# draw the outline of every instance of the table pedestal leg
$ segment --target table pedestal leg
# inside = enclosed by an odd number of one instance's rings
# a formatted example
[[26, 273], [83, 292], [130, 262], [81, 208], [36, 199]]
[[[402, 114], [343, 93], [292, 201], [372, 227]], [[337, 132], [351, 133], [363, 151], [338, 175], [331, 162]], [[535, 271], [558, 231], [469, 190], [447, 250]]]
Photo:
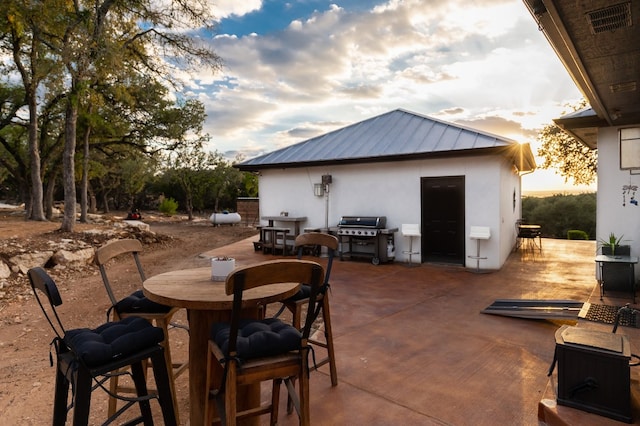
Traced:
[[[199, 310], [188, 310], [189, 332], [189, 386], [190, 408], [190, 425], [205, 425], [205, 400], [208, 392], [206, 388], [207, 359], [208, 343], [210, 328], [213, 323], [230, 321], [231, 311]], [[250, 407], [260, 406], [260, 385], [245, 386], [238, 391], [238, 409]], [[257, 417], [238, 423], [243, 425], [248, 424], [259, 424]], [[250, 317], [259, 318], [260, 310], [256, 308]]]

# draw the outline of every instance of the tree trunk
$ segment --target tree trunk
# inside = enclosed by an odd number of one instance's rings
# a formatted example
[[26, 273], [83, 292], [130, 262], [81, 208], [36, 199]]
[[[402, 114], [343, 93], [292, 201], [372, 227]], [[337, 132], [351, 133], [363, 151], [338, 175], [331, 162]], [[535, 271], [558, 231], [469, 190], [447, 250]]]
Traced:
[[31, 202], [29, 206], [29, 218], [33, 220], [46, 221], [43, 208], [43, 187], [41, 177], [41, 163], [38, 140], [38, 125], [37, 106], [35, 93], [29, 95], [29, 126], [28, 130], [31, 185], [31, 192], [30, 196]]
[[[80, 222], [85, 223], [87, 222], [88, 198], [88, 182], [89, 160], [89, 143], [91, 130], [91, 126], [87, 126], [83, 138], [83, 168], [82, 172], [81, 193], [81, 207]], [[92, 110], [91, 105], [88, 112], [90, 114]]]
[[53, 216], [53, 206], [55, 187], [55, 183], [57, 174], [53, 174], [52, 178], [49, 181], [46, 186], [44, 201], [45, 212], [47, 219], [51, 220]]
[[71, 95], [67, 101], [65, 116], [65, 142], [63, 156], [63, 176], [64, 198], [64, 213], [61, 228], [62, 231], [69, 232], [73, 232], [76, 218], [76, 201], [75, 172], [74, 157], [76, 145], [76, 129], [78, 109], [76, 96]]
[[103, 214], [104, 212], [106, 214], [110, 212], [109, 205], [108, 206], [109, 191], [104, 191], [103, 189], [102, 194], [103, 210]]
[[186, 207], [188, 215], [188, 220], [191, 221], [193, 220], [193, 205], [192, 200], [190, 195], [187, 195], [186, 200]]
[[89, 213], [97, 213], [97, 201], [95, 192], [92, 187], [89, 181], [88, 184], [88, 189], [87, 187], [89, 198]]

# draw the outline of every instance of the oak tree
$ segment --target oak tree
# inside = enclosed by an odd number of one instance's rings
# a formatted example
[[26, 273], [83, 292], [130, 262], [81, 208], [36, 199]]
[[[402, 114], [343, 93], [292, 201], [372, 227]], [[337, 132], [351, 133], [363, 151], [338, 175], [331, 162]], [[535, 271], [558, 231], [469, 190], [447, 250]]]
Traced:
[[[555, 124], [551, 124], [544, 127], [538, 134], [538, 139], [541, 143], [537, 153], [545, 161], [539, 167], [545, 169], [555, 169], [565, 178], [565, 182], [573, 181], [573, 185], [587, 185], [593, 183], [597, 175], [597, 151], [590, 148], [581, 142], [568, 134]], [[584, 108], [587, 102], [583, 100], [577, 104], [569, 106], [575, 111]]]

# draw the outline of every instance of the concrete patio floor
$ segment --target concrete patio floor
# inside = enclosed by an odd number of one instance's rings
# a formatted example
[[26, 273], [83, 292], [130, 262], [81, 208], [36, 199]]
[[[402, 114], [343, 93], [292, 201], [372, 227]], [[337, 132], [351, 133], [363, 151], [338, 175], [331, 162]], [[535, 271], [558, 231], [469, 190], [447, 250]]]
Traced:
[[[630, 301], [630, 296], [613, 293], [600, 302], [599, 290], [594, 276], [596, 245], [593, 241], [545, 240], [542, 253], [513, 253], [500, 271], [477, 274], [461, 267], [425, 264], [413, 267], [398, 262], [375, 266], [365, 261], [335, 261], [331, 278], [331, 311], [339, 380], [338, 387], [331, 387], [327, 365], [311, 375], [311, 416], [313, 425], [538, 425], [539, 402], [545, 401], [543, 414], [548, 424], [604, 425], [621, 423], [600, 416], [561, 406], [555, 407], [555, 379], [547, 377], [555, 346], [554, 333], [561, 325], [575, 322], [521, 319], [482, 314], [482, 310], [497, 299], [564, 299], [621, 306]], [[275, 258], [253, 250], [253, 238], [206, 253], [207, 256], [235, 256], [238, 266]], [[638, 352], [640, 334], [636, 328], [618, 327], [618, 334], [628, 334], [633, 354]], [[639, 376], [637, 368], [631, 368], [635, 422], [640, 423], [637, 392]], [[297, 415], [287, 415], [283, 407], [280, 412], [280, 425], [298, 424]], [[610, 325], [578, 320], [578, 326], [611, 331]]]

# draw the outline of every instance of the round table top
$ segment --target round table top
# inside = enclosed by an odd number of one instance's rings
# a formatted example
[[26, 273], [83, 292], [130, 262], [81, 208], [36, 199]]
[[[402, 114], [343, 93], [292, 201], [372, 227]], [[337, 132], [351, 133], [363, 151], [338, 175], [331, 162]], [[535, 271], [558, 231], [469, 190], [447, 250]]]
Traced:
[[[211, 267], [198, 268], [172, 271], [154, 276], [144, 281], [143, 290], [146, 297], [155, 302], [176, 307], [201, 310], [232, 310], [233, 295], [225, 294], [225, 283], [221, 281], [211, 281]], [[243, 306], [249, 307], [273, 303], [287, 298], [295, 294], [300, 287], [300, 283], [277, 283], [246, 290], [243, 295]]]

